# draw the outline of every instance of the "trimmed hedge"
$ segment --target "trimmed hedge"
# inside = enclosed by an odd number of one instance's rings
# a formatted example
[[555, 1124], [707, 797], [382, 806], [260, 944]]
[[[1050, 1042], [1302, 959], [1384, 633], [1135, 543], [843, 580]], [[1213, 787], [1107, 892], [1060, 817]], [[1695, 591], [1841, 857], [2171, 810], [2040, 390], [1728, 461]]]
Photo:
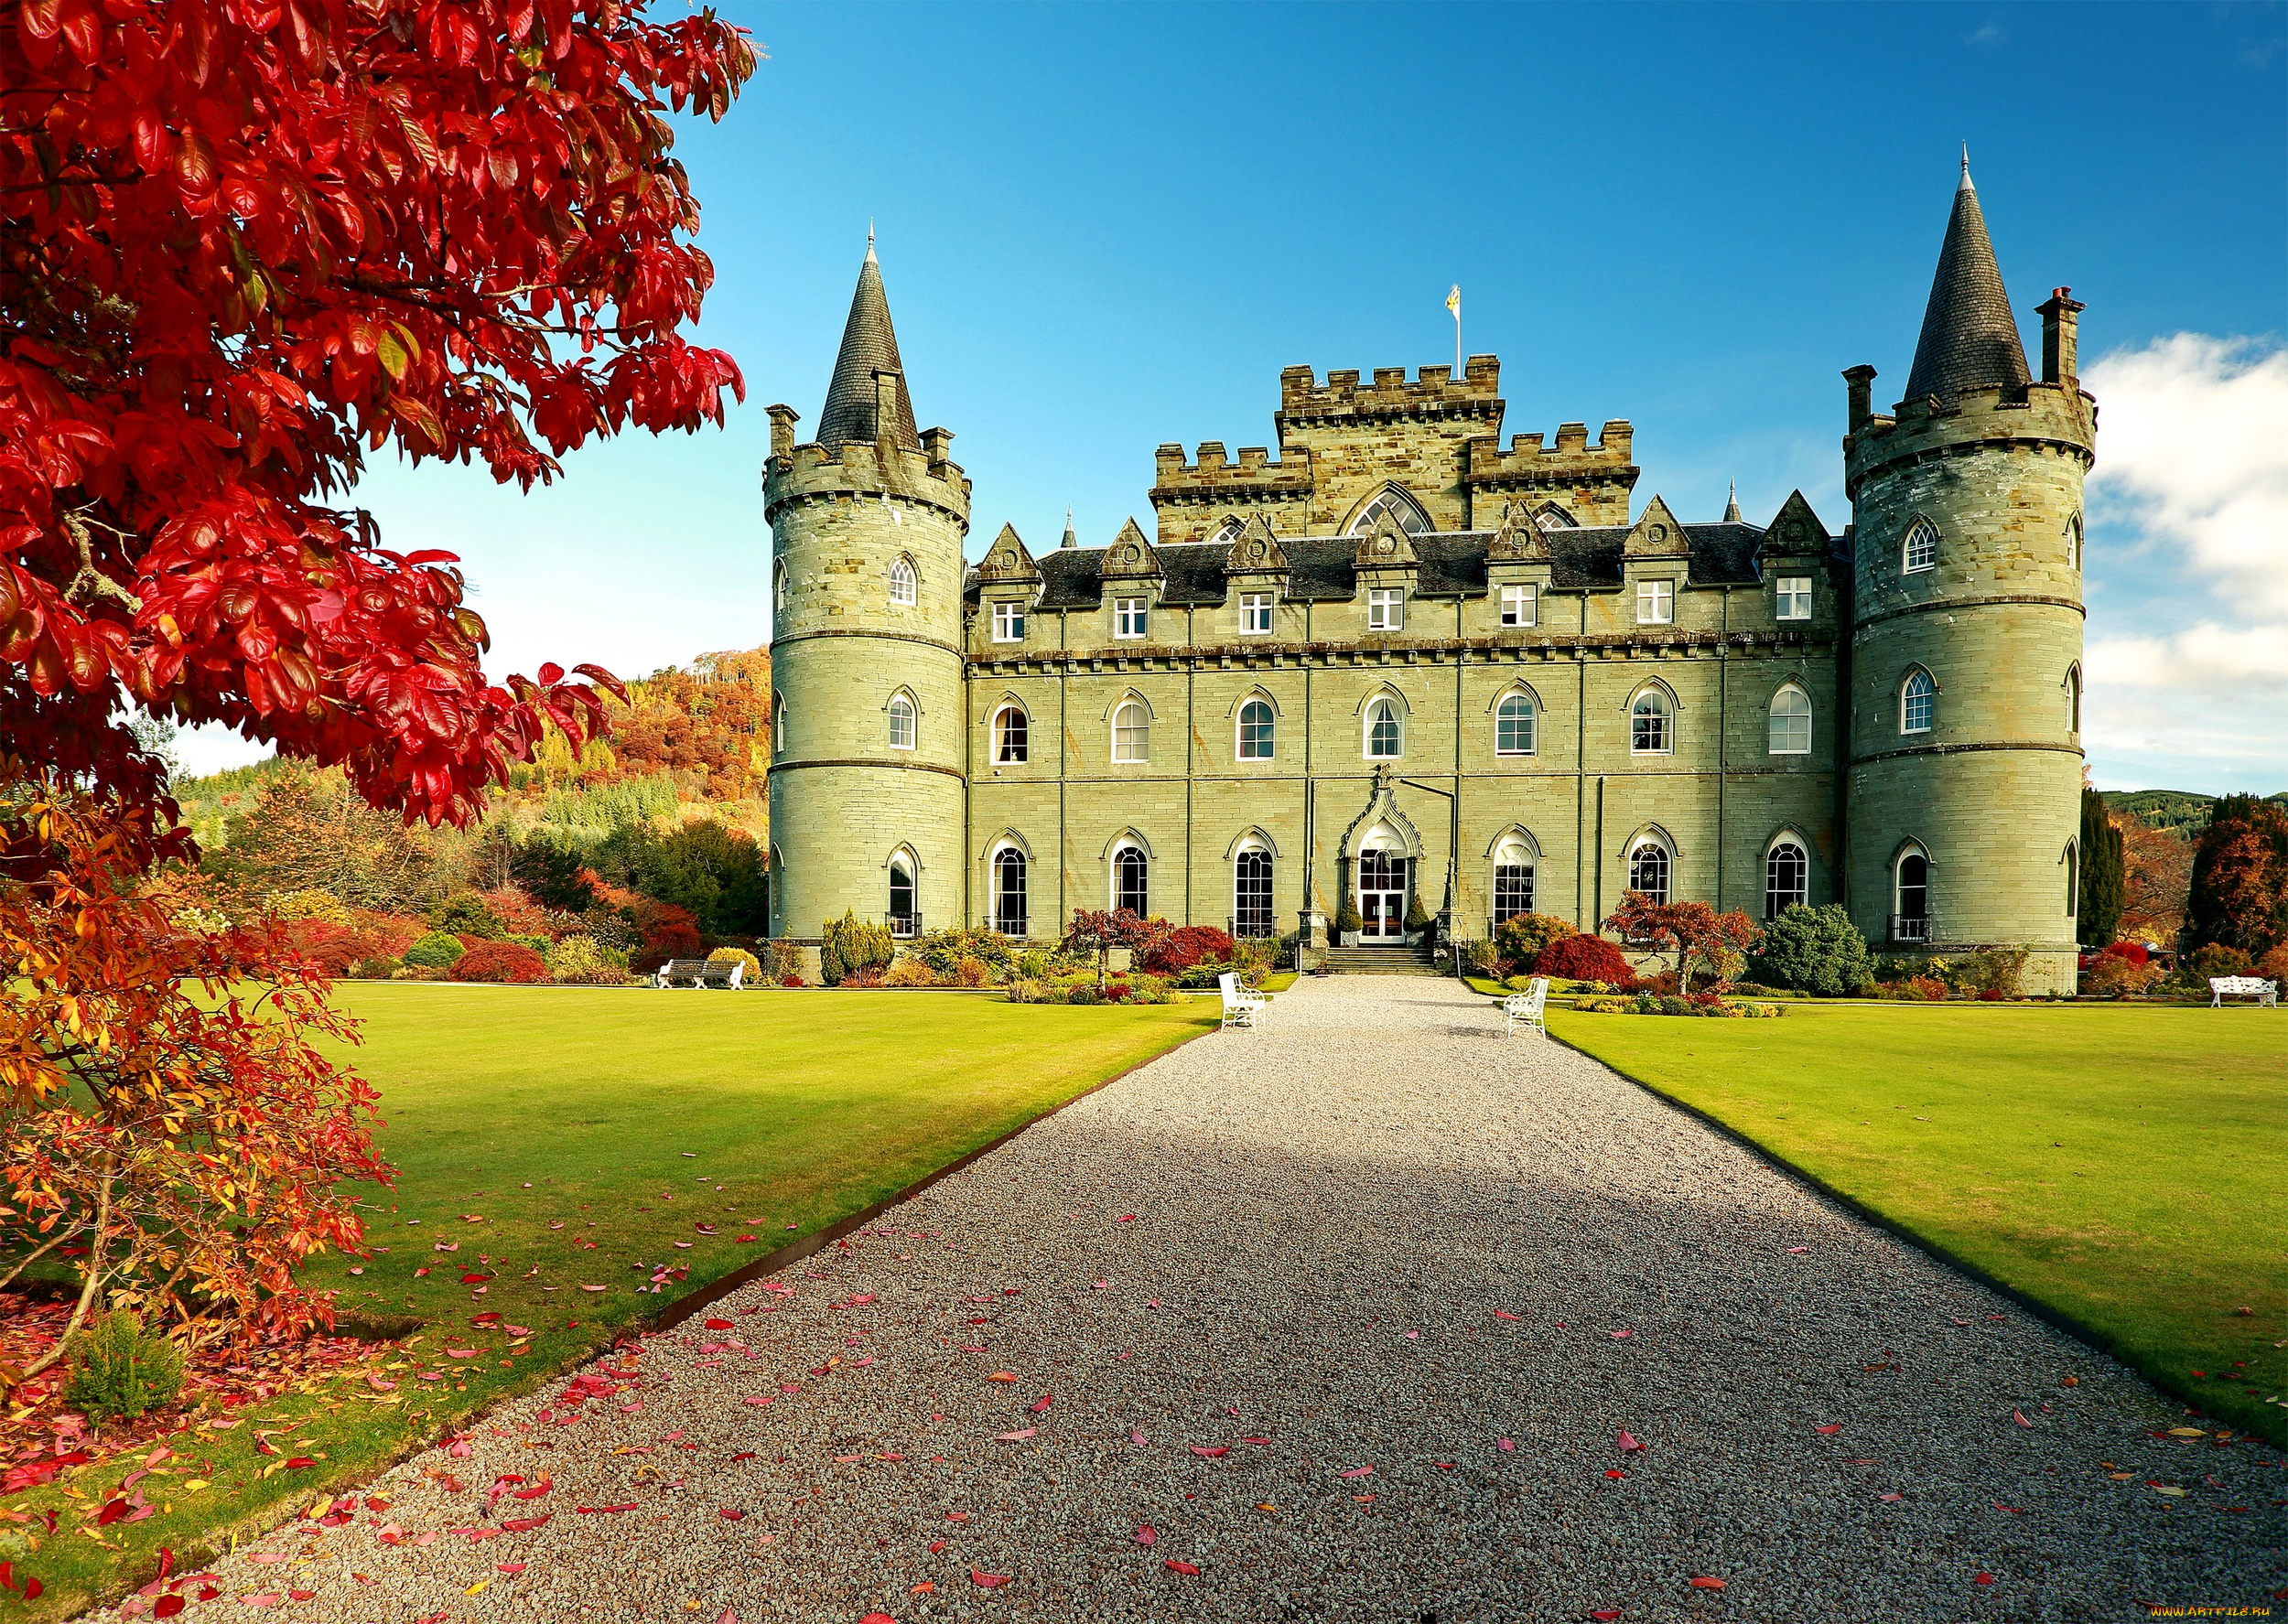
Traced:
[[405, 965], [431, 969], [447, 969], [455, 964], [469, 951], [454, 936], [439, 931], [431, 931], [416, 941], [401, 956]]
[[552, 979], [546, 964], [539, 953], [520, 943], [492, 941], [467, 952], [453, 966], [452, 978], [457, 981], [498, 984], [532, 984], [547, 983]]

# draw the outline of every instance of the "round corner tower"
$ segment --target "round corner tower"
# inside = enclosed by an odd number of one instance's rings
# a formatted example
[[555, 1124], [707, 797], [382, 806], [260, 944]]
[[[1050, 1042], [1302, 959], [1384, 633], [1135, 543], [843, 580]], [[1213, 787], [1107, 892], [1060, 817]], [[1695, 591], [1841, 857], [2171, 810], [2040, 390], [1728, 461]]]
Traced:
[[771, 406], [772, 450], [763, 477], [767, 520], [772, 531], [772, 753], [769, 782], [772, 935], [816, 942], [826, 921], [849, 912], [906, 933], [959, 922], [962, 913], [964, 774], [963, 545], [969, 521], [969, 482], [949, 457], [950, 431], [917, 431], [870, 237], [815, 441], [796, 445], [791, 407]]
[[1994, 947], [2028, 949], [2027, 991], [2075, 990], [2081, 752], [2083, 479], [2094, 457], [2096, 408], [2078, 384], [2076, 304], [2062, 287], [2044, 306], [2044, 378], [2032, 380], [1965, 161], [1904, 401], [1888, 418], [1871, 412], [1872, 367], [1851, 370], [1845, 483], [1855, 522], [1849, 816], [1849, 909], [1877, 949], [1945, 955]]

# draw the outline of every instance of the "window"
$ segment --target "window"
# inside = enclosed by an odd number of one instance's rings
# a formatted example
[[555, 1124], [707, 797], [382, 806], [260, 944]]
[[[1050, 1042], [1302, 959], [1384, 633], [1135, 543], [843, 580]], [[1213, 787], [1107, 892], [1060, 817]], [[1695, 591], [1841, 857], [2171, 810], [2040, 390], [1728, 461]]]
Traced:
[[993, 758], [996, 764], [1026, 764], [1029, 758], [1029, 718], [1026, 712], [1015, 704], [1006, 704], [995, 713], [992, 723], [992, 739]]
[[2069, 841], [2066, 846], [2062, 860], [2065, 875], [2065, 913], [2070, 917], [2078, 917], [2078, 842]]
[[1404, 619], [1404, 592], [1402, 588], [1378, 588], [1369, 589], [1367, 627], [1371, 630], [1394, 631], [1402, 629]]
[[1667, 754], [1673, 751], [1673, 732], [1668, 704], [1665, 694], [1657, 690], [1648, 689], [1638, 695], [1631, 708], [1631, 747], [1634, 754]]
[[2082, 554], [2083, 528], [2080, 514], [2075, 514], [2069, 518], [2066, 530], [2065, 541], [2066, 561], [2069, 568], [2079, 568]]
[[1673, 581], [1641, 581], [1637, 587], [1637, 621], [1641, 624], [1667, 624], [1673, 621]]
[[1891, 938], [1899, 941], [1924, 941], [1928, 940], [1928, 887], [1929, 866], [1926, 855], [1917, 848], [1909, 848], [1897, 858], [1894, 873], [1894, 912], [1892, 921]]
[[1535, 909], [1536, 866], [1532, 853], [1520, 842], [1512, 839], [1497, 851], [1494, 874], [1494, 921], [1498, 922]]
[[1349, 534], [1363, 534], [1374, 531], [1382, 513], [1388, 513], [1402, 530], [1412, 536], [1428, 532], [1433, 529], [1427, 515], [1420, 506], [1402, 491], [1388, 489], [1379, 495], [1362, 511], [1350, 527]]
[[1672, 867], [1671, 856], [1666, 847], [1656, 840], [1648, 838], [1639, 842], [1631, 851], [1629, 860], [1629, 888], [1640, 892], [1656, 903], [1665, 905], [1669, 899]]
[[1241, 706], [1238, 715], [1237, 756], [1240, 760], [1268, 760], [1273, 758], [1275, 752], [1275, 716], [1271, 706], [1260, 699], [1250, 699]]
[[904, 854], [892, 857], [890, 868], [888, 914], [893, 935], [901, 938], [911, 937], [917, 933], [919, 926], [917, 895], [911, 861]]
[[1771, 754], [1809, 754], [1811, 739], [1811, 703], [1802, 689], [1791, 684], [1782, 688], [1774, 697], [1770, 704], [1768, 748]]
[[1235, 870], [1235, 935], [1241, 938], [1262, 938], [1273, 935], [1273, 859], [1268, 851], [1249, 848], [1237, 855]]
[[1777, 578], [1775, 589], [1775, 615], [1779, 620], [1804, 620], [1812, 618], [1811, 579], [1808, 576], [1782, 576]]
[[1535, 516], [1534, 522], [1538, 529], [1545, 532], [1577, 527], [1574, 520], [1563, 511], [1552, 505], [1548, 505]]
[[1934, 722], [1936, 684], [1926, 671], [1918, 668], [1910, 673], [1901, 691], [1900, 708], [1900, 729], [1902, 733], [1921, 733], [1930, 731]]
[[1788, 907], [1804, 905], [1808, 902], [1808, 862], [1805, 848], [1794, 839], [1785, 837], [1774, 842], [1767, 852], [1765, 919], [1775, 920]]
[[2067, 717], [2069, 731], [2077, 736], [2080, 730], [2081, 697], [2081, 678], [2078, 666], [2069, 669], [2065, 684], [2067, 701]]
[[1141, 763], [1149, 760], [1150, 728], [1149, 714], [1140, 701], [1128, 700], [1119, 704], [1113, 715], [1113, 761], [1122, 763]]
[[910, 606], [916, 604], [918, 596], [916, 573], [911, 561], [901, 558], [891, 564], [888, 575], [890, 602], [894, 605]]
[[787, 747], [787, 707], [782, 696], [775, 693], [772, 696], [772, 748], [775, 753], [782, 754]]
[[1013, 847], [1003, 847], [993, 859], [992, 928], [1005, 935], [1021, 938], [1027, 934], [1027, 860], [1022, 851]]
[[1271, 632], [1273, 598], [1270, 593], [1250, 593], [1243, 596], [1241, 602], [1242, 611], [1241, 630], [1247, 634], [1262, 634]]
[[1506, 627], [1533, 627], [1537, 622], [1537, 587], [1531, 584], [1511, 584], [1501, 588], [1501, 624]]
[[1399, 758], [1402, 747], [1402, 726], [1397, 707], [1387, 697], [1376, 697], [1369, 703], [1365, 715], [1365, 756], [1370, 759], [1388, 759]]
[[1510, 694], [1502, 699], [1496, 708], [1496, 754], [1527, 757], [1537, 751], [1536, 711], [1532, 699], [1525, 694]]
[[773, 608], [779, 614], [783, 615], [787, 608], [788, 586], [787, 569], [782, 562], [774, 566], [772, 578], [773, 589]]
[[1227, 516], [1205, 540], [1208, 544], [1228, 545], [1236, 541], [1245, 526], [1236, 516]]
[[1149, 915], [1148, 858], [1142, 850], [1133, 845], [1123, 845], [1114, 855], [1112, 908], [1130, 910], [1141, 916]]
[[1141, 597], [1117, 598], [1115, 608], [1115, 637], [1124, 639], [1144, 639], [1148, 633], [1148, 600]]
[[1026, 620], [1025, 605], [1015, 602], [998, 602], [993, 605], [993, 622], [992, 638], [995, 642], [1009, 642], [1022, 641], [1026, 635]]
[[1928, 521], [1918, 519], [1911, 527], [1905, 539], [1902, 553], [1902, 573], [1915, 573], [1934, 569], [1937, 561], [1939, 537], [1937, 531]]
[[901, 694], [893, 697], [888, 707], [890, 747], [901, 749], [912, 749], [916, 747], [916, 712], [912, 699]]

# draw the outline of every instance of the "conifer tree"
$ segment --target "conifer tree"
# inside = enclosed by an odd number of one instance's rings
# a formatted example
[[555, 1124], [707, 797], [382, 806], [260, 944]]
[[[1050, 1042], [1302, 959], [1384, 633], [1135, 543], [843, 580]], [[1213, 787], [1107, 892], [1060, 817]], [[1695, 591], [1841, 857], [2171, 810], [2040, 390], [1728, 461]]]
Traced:
[[2111, 823], [2102, 794], [2085, 786], [2082, 792], [2078, 932], [2080, 942], [2099, 949], [2115, 941], [2124, 906], [2125, 886], [2123, 844], [2121, 831]]

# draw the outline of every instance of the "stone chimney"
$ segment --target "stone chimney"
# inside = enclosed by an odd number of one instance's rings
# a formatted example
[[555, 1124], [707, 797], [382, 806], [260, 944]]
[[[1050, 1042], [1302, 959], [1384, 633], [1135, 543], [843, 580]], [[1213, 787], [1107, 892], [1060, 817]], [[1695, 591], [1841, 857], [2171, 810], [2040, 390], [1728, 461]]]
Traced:
[[2043, 319], [2042, 353], [2043, 382], [2073, 386], [2078, 384], [2078, 316], [2087, 307], [2070, 298], [2070, 287], [2062, 286], [2055, 288], [2051, 298], [2036, 307]]

